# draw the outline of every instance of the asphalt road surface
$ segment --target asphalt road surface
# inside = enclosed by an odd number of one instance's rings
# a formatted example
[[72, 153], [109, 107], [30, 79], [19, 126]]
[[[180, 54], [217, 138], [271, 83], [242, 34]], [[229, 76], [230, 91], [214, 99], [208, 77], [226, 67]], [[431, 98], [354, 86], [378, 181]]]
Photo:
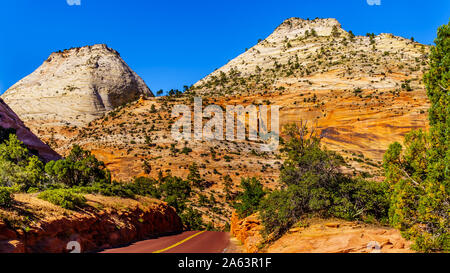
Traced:
[[137, 242], [124, 247], [109, 249], [103, 251], [102, 253], [222, 253], [226, 251], [230, 243], [229, 233], [224, 232], [204, 231], [188, 231], [176, 235], [160, 237]]

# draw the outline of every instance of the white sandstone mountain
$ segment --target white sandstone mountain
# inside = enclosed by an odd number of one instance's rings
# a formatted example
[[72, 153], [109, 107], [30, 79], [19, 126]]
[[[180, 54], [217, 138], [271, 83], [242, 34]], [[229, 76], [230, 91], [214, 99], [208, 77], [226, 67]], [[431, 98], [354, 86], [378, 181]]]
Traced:
[[195, 84], [191, 90], [200, 95], [241, 95], [285, 90], [289, 91], [306, 90], [352, 90], [356, 88], [373, 89], [400, 88], [400, 76], [411, 78], [410, 84], [414, 87], [419, 87], [420, 83], [415, 75], [420, 75], [426, 66], [428, 47], [404, 38], [388, 34], [355, 36], [343, 29], [338, 21], [332, 18], [308, 20], [297, 18], [289, 18], [279, 25], [271, 35], [204, 78]]
[[58, 125], [82, 125], [100, 116], [116, 107], [137, 99], [141, 96], [153, 96], [151, 91], [140, 77], [123, 61], [118, 52], [101, 43], [96, 45], [70, 49], [53, 53], [49, 57], [38, 69], [9, 88], [2, 96], [4, 100], [26, 123], [36, 121], [43, 123]]

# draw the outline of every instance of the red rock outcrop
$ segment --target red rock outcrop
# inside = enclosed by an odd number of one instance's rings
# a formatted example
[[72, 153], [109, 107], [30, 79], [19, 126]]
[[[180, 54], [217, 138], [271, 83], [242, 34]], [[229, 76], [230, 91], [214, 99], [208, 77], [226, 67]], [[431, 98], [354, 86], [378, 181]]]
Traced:
[[259, 219], [257, 213], [243, 219], [239, 219], [239, 218], [236, 212], [233, 212], [231, 219], [230, 229], [230, 233], [240, 241], [243, 245], [245, 252], [250, 253], [254, 253], [258, 252], [258, 246], [261, 241], [262, 243], [262, 236], [260, 235], [260, 231], [262, 227]]
[[6, 103], [0, 98], [0, 127], [7, 128], [14, 128], [19, 139], [31, 150], [36, 150], [41, 158], [47, 161], [60, 159], [62, 157], [54, 151], [47, 145], [44, 143], [26, 127], [22, 121]]
[[305, 226], [293, 227], [285, 234], [280, 238], [269, 244], [262, 246], [263, 239], [259, 232], [262, 228], [260, 221], [257, 214], [255, 214], [243, 219], [239, 219], [235, 212], [231, 220], [231, 234], [242, 243], [244, 251], [250, 253], [262, 252], [273, 253], [367, 253], [371, 252], [394, 253], [398, 253], [413, 252], [410, 247], [412, 243], [404, 239], [401, 235], [399, 231], [389, 227], [370, 225], [363, 223], [346, 221], [342, 220], [312, 219], [308, 220]]
[[[158, 235], [181, 232], [183, 228], [181, 220], [173, 208], [162, 202], [155, 201], [149, 205], [147, 198], [142, 202], [127, 200], [127, 205], [132, 205], [123, 209], [111, 207], [107, 204], [111, 198], [89, 196], [87, 200], [93, 203], [98, 202], [107, 208], [100, 210], [90, 207], [79, 212], [73, 212], [57, 208], [63, 214], [56, 216], [51, 214], [44, 219], [32, 224], [25, 229], [11, 227], [0, 219], [0, 253], [62, 253], [72, 251], [67, 249], [69, 242], [75, 241], [80, 244], [82, 252], [90, 252], [121, 245]], [[54, 205], [45, 204], [50, 207]]]

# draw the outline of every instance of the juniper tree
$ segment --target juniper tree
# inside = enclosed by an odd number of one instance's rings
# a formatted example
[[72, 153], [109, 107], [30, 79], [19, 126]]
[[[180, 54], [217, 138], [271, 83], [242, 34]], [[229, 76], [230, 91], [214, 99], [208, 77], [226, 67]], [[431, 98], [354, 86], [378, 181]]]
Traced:
[[430, 60], [430, 69], [423, 77], [431, 104], [428, 117], [430, 125], [429, 133], [421, 130], [412, 131], [405, 136], [404, 142], [405, 150], [399, 142], [391, 144], [384, 157], [384, 167], [386, 180], [391, 186], [391, 205], [389, 214], [390, 222], [393, 226], [402, 230], [402, 234], [407, 238], [415, 241], [414, 247], [420, 251], [450, 251], [449, 219], [450, 215], [450, 161], [449, 136], [450, 120], [449, 94], [448, 90], [450, 81], [450, 24], [439, 27], [435, 44], [431, 49]]

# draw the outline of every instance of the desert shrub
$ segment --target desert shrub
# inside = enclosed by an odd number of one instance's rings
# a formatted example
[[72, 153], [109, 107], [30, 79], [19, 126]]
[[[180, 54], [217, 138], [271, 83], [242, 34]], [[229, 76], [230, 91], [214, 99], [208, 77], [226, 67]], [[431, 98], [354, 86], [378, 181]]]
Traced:
[[102, 183], [98, 182], [87, 186], [78, 186], [70, 188], [72, 191], [78, 193], [83, 193], [98, 194], [106, 196], [115, 196], [125, 198], [134, 198], [138, 195], [143, 196], [147, 196], [157, 198], [161, 198], [161, 194], [160, 190], [157, 186], [158, 182], [154, 179], [143, 177], [137, 177], [134, 181], [129, 183], [121, 182], [114, 181], [110, 183]]
[[290, 125], [285, 128], [288, 138], [282, 149], [286, 156], [281, 170], [280, 179], [285, 188], [270, 193], [262, 200], [259, 208], [265, 236], [274, 232], [275, 237], [281, 235], [289, 229], [291, 225], [297, 222], [305, 215], [315, 215], [323, 217], [337, 217], [349, 220], [362, 219], [373, 220], [371, 219], [383, 220], [387, 217], [388, 205], [387, 193], [383, 185], [361, 179], [354, 179], [342, 173], [340, 169], [345, 163], [342, 157], [336, 153], [322, 148], [320, 144], [320, 139], [313, 131], [309, 133], [306, 125]]
[[388, 187], [386, 183], [382, 183], [365, 180], [361, 178], [352, 179], [346, 178], [340, 182], [338, 192], [333, 194], [332, 207], [327, 211], [333, 216], [349, 220], [360, 219], [364, 220], [368, 222], [375, 219], [383, 223], [387, 223], [387, 218], [389, 207], [389, 200]]
[[304, 210], [306, 207], [305, 200], [307, 199], [303, 196], [307, 195], [304, 190], [297, 186], [292, 186], [285, 189], [274, 191], [267, 195], [261, 202], [259, 211], [261, 220], [264, 227], [263, 234], [266, 235], [273, 233], [278, 236], [284, 233], [303, 215], [309, 211]]
[[332, 29], [332, 31], [331, 35], [334, 37], [339, 37], [340, 35], [339, 30], [338, 32], [338, 28], [335, 24]]
[[182, 221], [184, 226], [189, 230], [201, 230], [204, 228], [204, 224], [202, 218], [202, 214], [197, 210], [190, 207], [189, 207], [184, 210], [184, 212], [180, 214], [180, 217]]
[[31, 187], [41, 187], [44, 182], [43, 164], [37, 156], [31, 154], [24, 144], [19, 140], [15, 134], [10, 134], [7, 140], [5, 140], [0, 145], [0, 186], [17, 187], [22, 191], [26, 191]]
[[14, 198], [10, 189], [5, 187], [0, 187], [0, 207], [3, 208], [8, 208], [12, 206]]
[[389, 220], [392, 226], [401, 230], [404, 237], [415, 241], [414, 249], [428, 252], [433, 251], [450, 250], [449, 226], [449, 190], [444, 177], [439, 180], [442, 170], [432, 170], [435, 166], [431, 164], [433, 159], [429, 154], [434, 150], [430, 134], [418, 129], [407, 134], [404, 141], [405, 148], [397, 142], [390, 145], [384, 157], [384, 167], [386, 180], [389, 184], [392, 192], [390, 201]]
[[84, 186], [98, 182], [103, 183], [111, 183], [111, 177], [110, 173], [106, 168], [104, 163], [97, 160], [95, 156], [89, 151], [83, 150], [79, 145], [74, 145], [68, 157], [64, 159], [56, 161], [51, 161], [45, 165], [45, 170], [50, 178], [51, 182], [56, 183], [61, 183], [69, 187], [78, 186]]
[[180, 214], [186, 207], [186, 203], [191, 194], [192, 189], [190, 183], [178, 177], [168, 176], [163, 178], [160, 182], [160, 188], [163, 199], [166, 202], [171, 206], [173, 206]]
[[205, 186], [205, 182], [200, 173], [198, 165], [194, 162], [193, 164], [189, 166], [189, 173], [187, 177], [187, 180], [192, 183], [192, 185], [200, 189], [203, 189]]
[[45, 200], [51, 203], [66, 209], [74, 210], [78, 208], [83, 207], [86, 203], [86, 199], [80, 194], [74, 193], [68, 189], [56, 189], [54, 190], [47, 190], [38, 194], [38, 198]]
[[160, 198], [161, 197], [161, 193], [158, 187], [157, 186], [158, 182], [155, 180], [150, 178], [142, 177], [137, 177], [139, 178], [135, 178], [134, 182], [130, 183], [126, 185], [134, 194], [144, 196], [148, 196], [156, 198]]
[[353, 42], [355, 37], [354, 33], [350, 30], [348, 33], [350, 41], [352, 41]]
[[232, 184], [233, 182], [231, 177], [229, 176], [231, 175], [225, 175], [223, 178], [224, 191], [225, 191], [226, 196], [226, 200], [232, 200], [233, 198], [232, 188]]
[[244, 190], [237, 196], [237, 200], [234, 206], [240, 218], [246, 217], [256, 212], [262, 199], [266, 193], [263, 188], [263, 186], [258, 179], [253, 177], [254, 178], [242, 178], [241, 183], [241, 188]]
[[188, 147], [183, 147], [183, 150], [182, 148], [181, 153], [187, 155], [192, 152], [192, 149]]

